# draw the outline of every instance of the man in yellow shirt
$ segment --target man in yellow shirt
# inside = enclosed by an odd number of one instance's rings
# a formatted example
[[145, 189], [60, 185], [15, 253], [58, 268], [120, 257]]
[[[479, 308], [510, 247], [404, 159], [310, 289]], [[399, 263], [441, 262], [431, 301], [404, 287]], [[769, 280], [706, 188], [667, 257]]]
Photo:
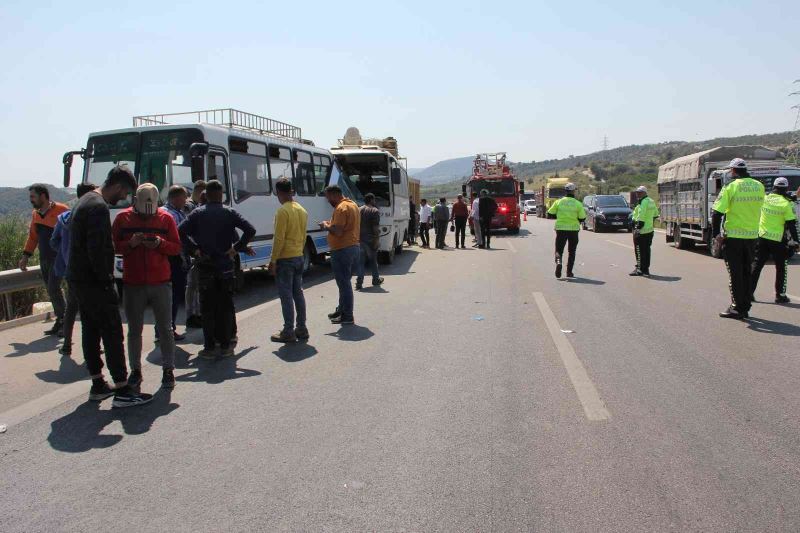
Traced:
[[334, 275], [339, 291], [339, 305], [334, 313], [328, 315], [333, 324], [354, 324], [353, 310], [354, 304], [354, 298], [351, 280], [356, 263], [360, 256], [360, 212], [358, 206], [351, 200], [343, 196], [341, 188], [333, 184], [325, 189], [325, 195], [329, 202], [334, 208], [334, 212], [330, 221], [324, 221], [319, 224], [321, 229], [328, 231], [327, 239], [331, 250], [331, 262]]
[[[301, 205], [293, 200], [293, 191], [291, 182], [287, 179], [280, 179], [275, 183], [276, 194], [281, 204], [274, 217], [274, 232], [272, 252], [269, 264], [269, 270], [274, 273], [281, 304], [284, 322], [283, 329], [270, 337], [273, 342], [291, 343], [301, 339], [309, 339], [309, 334], [306, 324], [306, 304], [303, 291], [304, 252], [307, 233], [307, 212]], [[296, 310], [296, 328], [295, 325], [295, 308]]]

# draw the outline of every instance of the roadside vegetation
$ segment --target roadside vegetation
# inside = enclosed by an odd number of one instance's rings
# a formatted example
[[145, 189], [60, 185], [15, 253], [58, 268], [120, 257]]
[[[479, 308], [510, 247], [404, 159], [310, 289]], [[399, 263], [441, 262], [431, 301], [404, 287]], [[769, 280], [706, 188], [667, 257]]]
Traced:
[[[16, 269], [24, 245], [28, 234], [29, 220], [25, 217], [17, 215], [0, 217], [0, 270], [7, 270]], [[0, 307], [0, 316], [3, 321], [29, 315], [35, 302], [48, 300], [44, 288], [15, 292], [11, 297], [12, 314], [8, 316], [5, 301]], [[38, 265], [38, 251], [31, 259], [29, 263], [30, 266]]]

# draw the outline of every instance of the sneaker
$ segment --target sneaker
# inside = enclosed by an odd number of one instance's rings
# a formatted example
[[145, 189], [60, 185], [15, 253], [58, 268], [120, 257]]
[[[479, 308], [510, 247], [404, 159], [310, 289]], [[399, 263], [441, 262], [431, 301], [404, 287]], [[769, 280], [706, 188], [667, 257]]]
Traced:
[[177, 331], [173, 331], [173, 336], [175, 341], [182, 341], [186, 339], [186, 334], [178, 333]]
[[573, 272], [567, 272], [566, 277], [566, 278], [573, 279], [576, 277]]
[[234, 348], [230, 346], [226, 348], [220, 348], [220, 357], [224, 358], [228, 358], [233, 356], [235, 355]]
[[339, 319], [337, 318], [341, 317], [341, 312], [337, 309], [336, 311], [327, 315], [329, 319], [333, 320], [334, 319]]
[[363, 289], [363, 281], [357, 281], [355, 286], [355, 290], [359, 291]]
[[783, 295], [777, 295], [775, 299], [775, 303], [781, 304], [786, 303], [790, 303], [791, 301], [785, 294]]
[[343, 325], [347, 325], [354, 324], [354, 318], [350, 317], [347, 318], [340, 315], [340, 316], [331, 319], [331, 323], [336, 324]]
[[89, 401], [93, 401], [98, 402], [103, 400], [109, 397], [114, 395], [114, 390], [103, 380], [100, 384], [92, 384], [89, 395]]
[[166, 389], [170, 389], [175, 388], [176, 382], [173, 369], [168, 369], [164, 368], [162, 376], [162, 387]]
[[644, 275], [643, 272], [637, 269], [628, 274], [630, 275], [628, 276], [642, 276]]
[[132, 387], [136, 387], [140, 386], [143, 380], [142, 373], [140, 369], [133, 369], [130, 374], [128, 380], [128, 385]]
[[130, 386], [126, 386], [115, 393], [112, 408], [123, 408], [140, 406], [148, 403], [152, 401], [153, 397], [151, 394], [136, 393]]
[[305, 327], [299, 327], [295, 329], [294, 333], [296, 338], [302, 340], [306, 340], [310, 337], [308, 329]]
[[215, 359], [216, 357], [216, 350], [212, 348], [204, 348], [199, 351], [198, 356], [199, 357], [205, 359]]
[[738, 312], [735, 308], [730, 307], [724, 312], [718, 313], [721, 318], [737, 319], [739, 320], [743, 319], [748, 318], [748, 314]]
[[384, 278], [382, 277], [377, 278], [372, 280], [372, 285], [375, 286], [379, 286], [383, 284], [384, 282]]
[[289, 332], [281, 331], [277, 333], [270, 336], [270, 341], [278, 343], [293, 343], [297, 342], [297, 338], [294, 332]]
[[72, 352], [72, 343], [64, 343], [60, 349], [59, 350], [59, 354], [65, 356], [71, 356]]
[[63, 321], [57, 318], [54, 322], [52, 327], [44, 332], [45, 335], [54, 335], [63, 336]]
[[560, 279], [562, 274], [562, 266], [561, 264], [557, 264], [555, 270], [555, 277]]

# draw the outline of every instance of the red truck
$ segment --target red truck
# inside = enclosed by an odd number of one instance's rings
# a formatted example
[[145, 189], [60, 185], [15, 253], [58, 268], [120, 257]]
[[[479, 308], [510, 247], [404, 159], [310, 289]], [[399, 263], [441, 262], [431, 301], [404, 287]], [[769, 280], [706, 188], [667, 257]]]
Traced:
[[463, 192], [467, 198], [471, 198], [473, 191], [479, 195], [485, 189], [497, 204], [497, 210], [491, 222], [491, 229], [506, 229], [513, 234], [519, 233], [520, 227], [520, 211], [519, 202], [520, 194], [524, 193], [524, 185], [522, 181], [518, 181], [506, 163], [506, 154], [501, 152], [489, 154], [477, 154], [474, 160], [472, 175], [462, 187]]

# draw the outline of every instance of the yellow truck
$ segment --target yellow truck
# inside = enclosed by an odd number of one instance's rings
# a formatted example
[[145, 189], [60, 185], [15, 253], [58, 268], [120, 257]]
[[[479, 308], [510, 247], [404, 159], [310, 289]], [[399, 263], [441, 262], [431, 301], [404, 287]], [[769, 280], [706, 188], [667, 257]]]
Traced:
[[554, 202], [565, 195], [565, 187], [569, 180], [569, 178], [553, 177], [547, 179], [544, 189], [544, 209], [545, 217], [547, 212]]

